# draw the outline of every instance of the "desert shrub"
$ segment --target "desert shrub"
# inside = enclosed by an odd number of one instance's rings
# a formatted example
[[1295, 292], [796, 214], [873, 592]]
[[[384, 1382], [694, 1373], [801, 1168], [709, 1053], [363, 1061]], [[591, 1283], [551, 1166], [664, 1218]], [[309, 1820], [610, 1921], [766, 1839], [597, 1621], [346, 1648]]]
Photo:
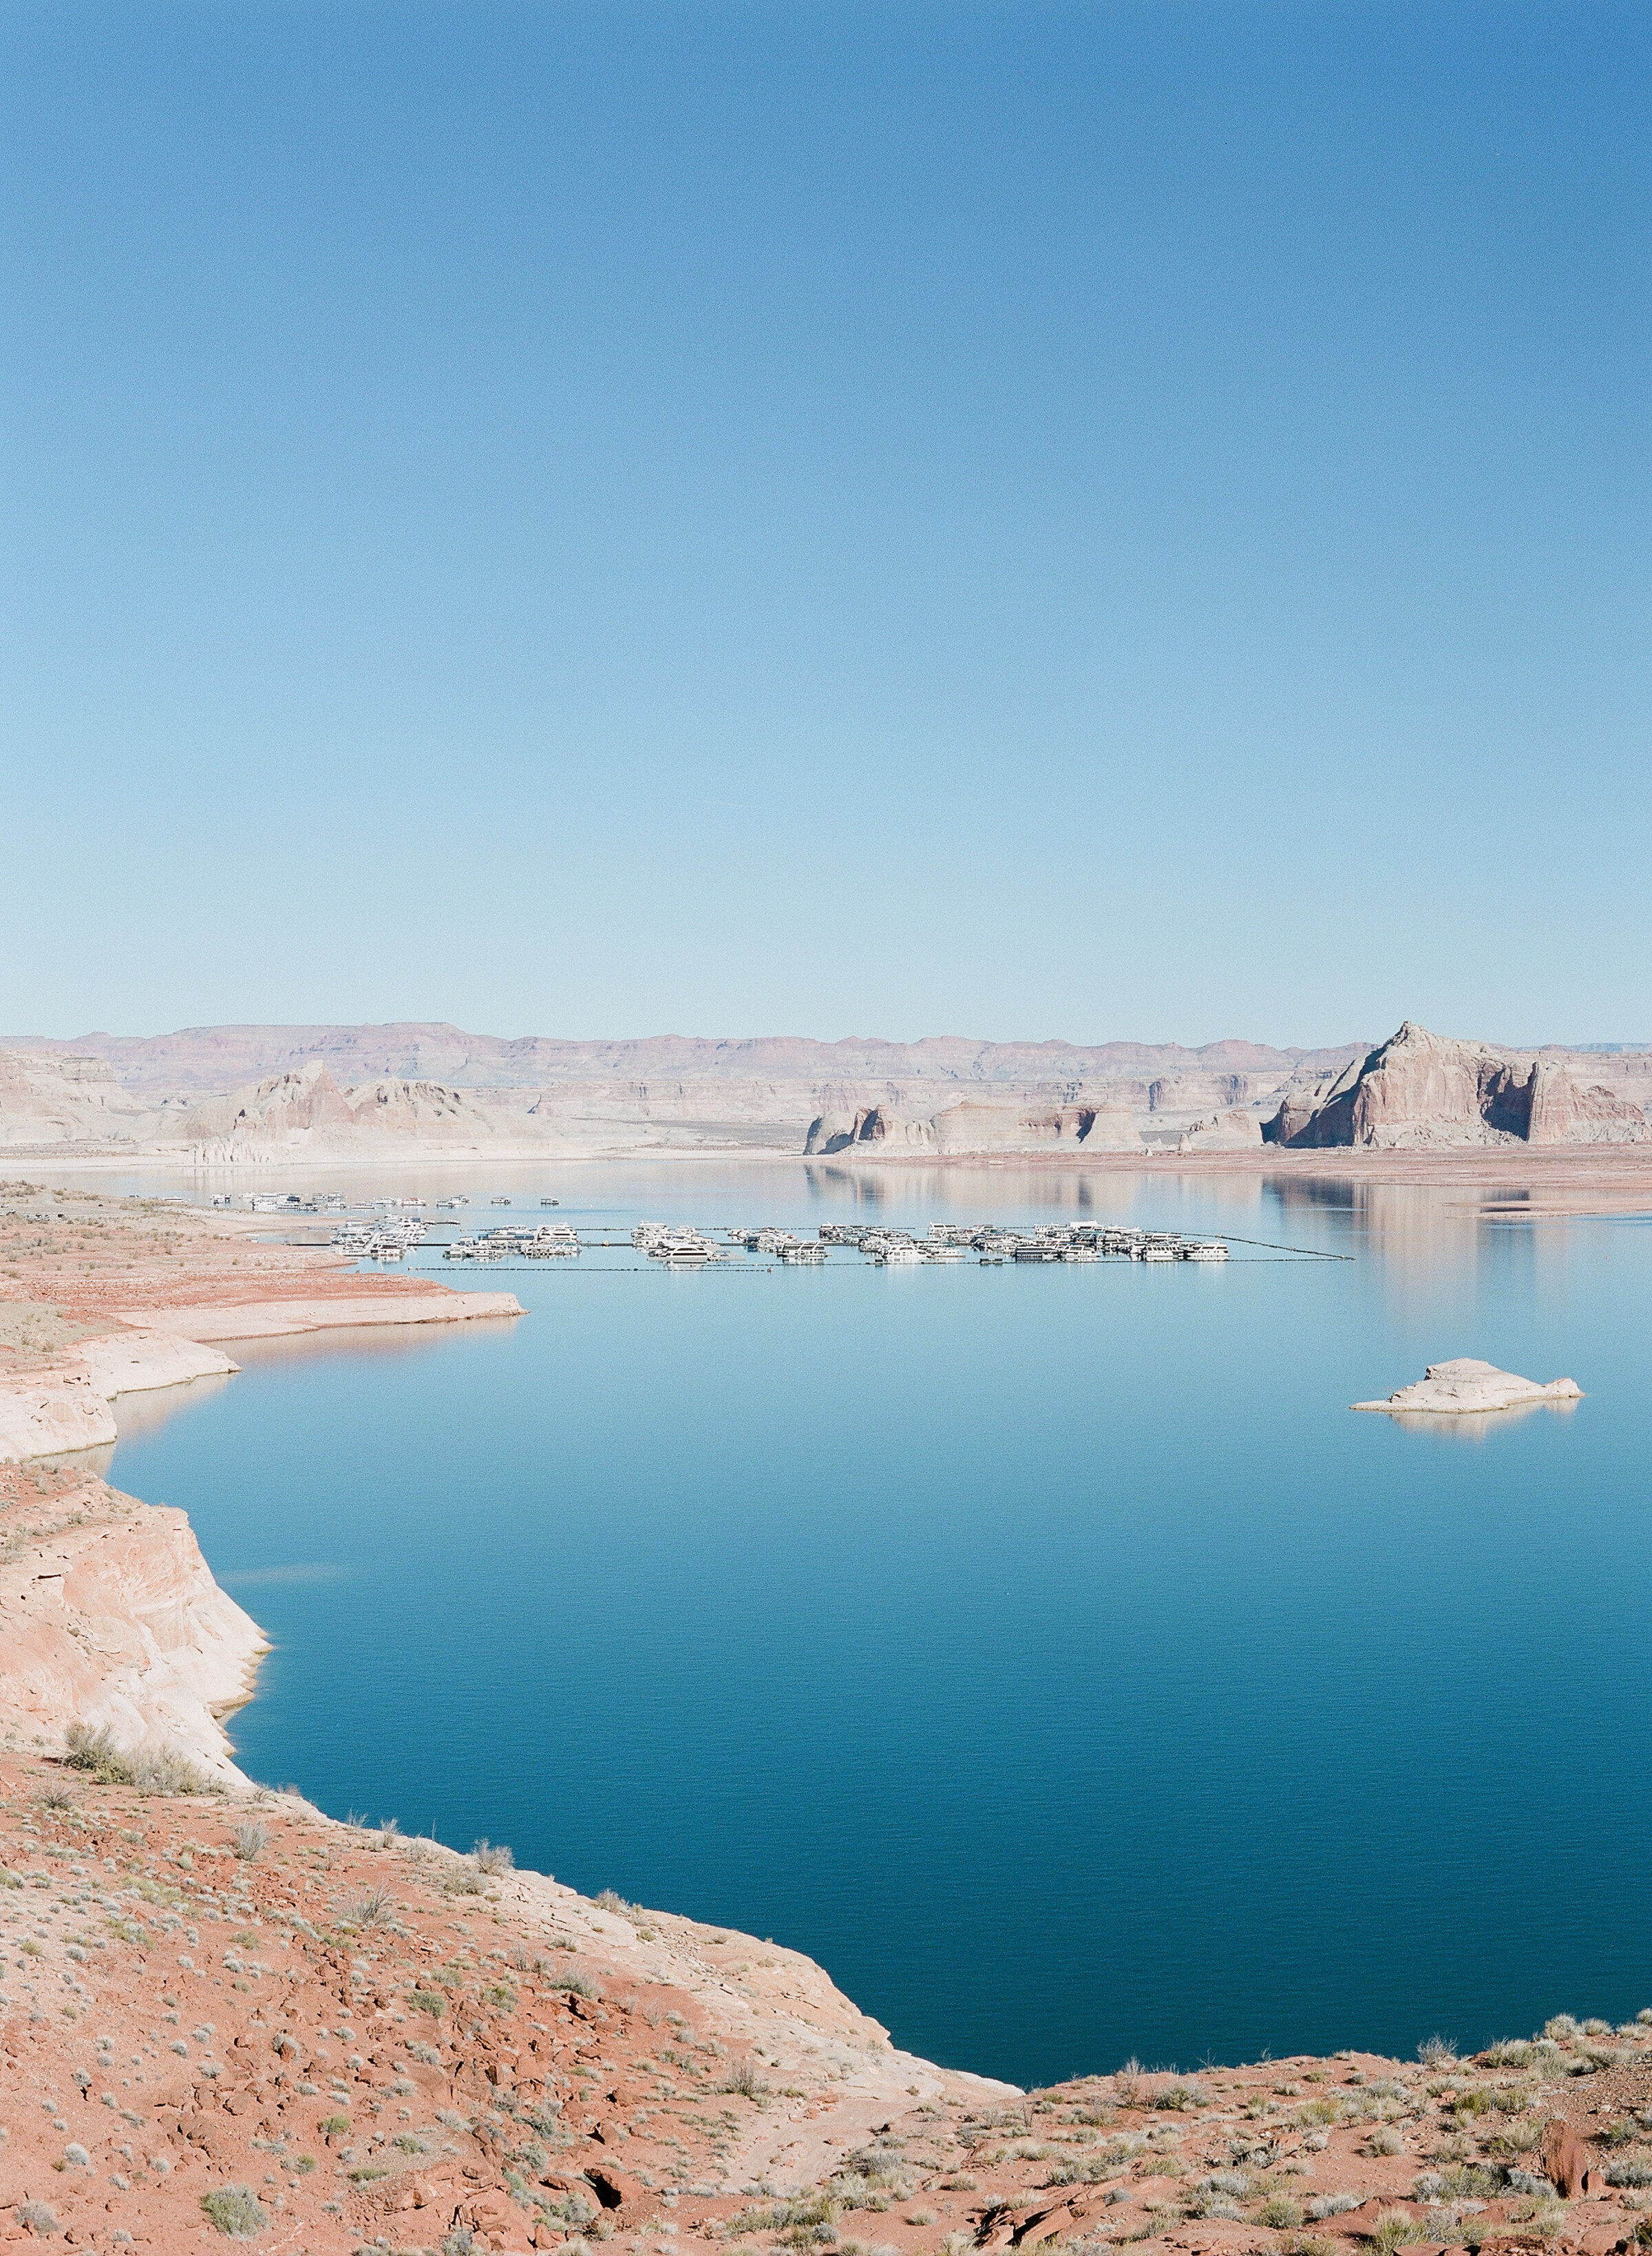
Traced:
[[1436, 2033], [1417, 2047], [1417, 2058], [1426, 2066], [1444, 2066], [1455, 2063], [1459, 2056], [1454, 2044]]
[[1642, 2156], [1613, 2158], [1606, 2164], [1605, 2174], [1606, 2182], [1613, 2187], [1644, 2188], [1652, 2184], [1652, 2165]]
[[1393, 2256], [1394, 2250], [1407, 2244], [1423, 2241], [1426, 2237], [1425, 2226], [1406, 2210], [1394, 2210], [1383, 2213], [1377, 2220], [1370, 2238], [1378, 2256]]
[[1177, 2112], [1191, 2111], [1206, 2104], [1206, 2096], [1199, 2087], [1178, 2081], [1155, 2097], [1152, 2104], [1156, 2109]]
[[250, 2189], [243, 2186], [230, 2185], [212, 2189], [200, 2198], [200, 2208], [218, 2231], [230, 2237], [250, 2238], [265, 2228], [268, 2219], [262, 2204]]
[[32, 2233], [40, 2237], [46, 2237], [53, 2234], [59, 2230], [54, 2214], [46, 2204], [32, 2200], [26, 2200], [16, 2205], [14, 2214], [18, 2224]]
[[232, 1844], [234, 1853], [237, 1859], [250, 1862], [255, 1860], [268, 1841], [267, 1829], [257, 1822], [244, 1822], [235, 1829]]
[[1581, 2022], [1581, 2033], [1585, 2035], [1596, 2037], [1608, 2036], [1613, 2034], [1612, 2025], [1605, 2020], [1599, 2017], [1591, 2017]]
[[1551, 2017], [1545, 2022], [1542, 2034], [1557, 2042], [1576, 2038], [1580, 2033], [1579, 2024], [1572, 2015], [1562, 2013]]
[[514, 1868], [514, 1855], [509, 1846], [491, 1844], [483, 1837], [476, 1842], [472, 1851], [472, 1860], [478, 1872], [489, 1875], [496, 1875], [509, 1872]]
[[94, 1728], [78, 1719], [69, 1724], [65, 1733], [66, 1760], [70, 1766], [88, 1773], [101, 1783], [129, 1785], [147, 1794], [199, 1794], [221, 1791], [188, 1757], [169, 1749], [128, 1752], [116, 1748], [109, 1725]]
[[1318, 2221], [1343, 2213], [1360, 2206], [1360, 2196], [1347, 2192], [1318, 2196], [1309, 2202], [1307, 2214], [1311, 2220]]
[[756, 2100], [766, 2095], [768, 2087], [760, 2081], [750, 2060], [742, 2060], [734, 2066], [721, 2088], [727, 2093]]
[[1276, 2194], [1269, 2197], [1258, 2212], [1259, 2222], [1274, 2230], [1296, 2230], [1304, 2223], [1304, 2210], [1296, 2201], [1284, 2195]]
[[369, 1928], [391, 1926], [394, 1922], [396, 1900], [390, 1889], [381, 1886], [373, 1886], [348, 1900], [339, 1907], [341, 1916], [353, 1926]]
[[1390, 2126], [1384, 2126], [1374, 2130], [1367, 2142], [1368, 2152], [1374, 2156], [1395, 2156], [1404, 2152], [1404, 2142], [1398, 2132]]
[[1492, 2092], [1483, 2086], [1445, 2094], [1443, 2104], [1459, 2117], [1470, 2117], [1491, 2111], [1496, 2104]]
[[456, 1896], [476, 1896], [485, 1893], [485, 1884], [482, 1877], [471, 1865], [460, 1862], [443, 1873], [440, 1884], [445, 1893]]
[[222, 1791], [197, 1765], [186, 1756], [171, 1750], [162, 1750], [151, 1754], [137, 1756], [131, 1760], [130, 1782], [141, 1794], [162, 1795], [201, 1795]]
[[549, 1985], [553, 1990], [559, 1991], [593, 2001], [601, 1994], [591, 1984], [580, 1978], [573, 1976], [564, 1976], [552, 1980]]
[[95, 1728], [77, 1718], [68, 1724], [65, 1732], [65, 1759], [71, 1767], [93, 1774], [104, 1783], [130, 1783], [130, 1762], [115, 1747], [111, 1728], [106, 1724]]
[[1536, 2055], [1536, 2048], [1532, 2042], [1516, 2040], [1504, 2040], [1494, 2043], [1477, 2056], [1479, 2064], [1494, 2069], [1509, 2068], [1522, 2069], [1530, 2065]]

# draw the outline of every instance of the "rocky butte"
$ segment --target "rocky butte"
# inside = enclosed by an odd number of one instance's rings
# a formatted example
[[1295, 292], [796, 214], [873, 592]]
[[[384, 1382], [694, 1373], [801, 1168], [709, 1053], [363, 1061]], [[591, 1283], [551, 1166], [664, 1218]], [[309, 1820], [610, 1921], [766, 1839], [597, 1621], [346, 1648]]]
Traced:
[[[1408, 1021], [1381, 1047], [1310, 1086], [1290, 1090], [1262, 1134], [1271, 1143], [1292, 1149], [1341, 1146], [1364, 1149], [1426, 1150], [1478, 1145], [1571, 1146], [1644, 1142], [1648, 1133], [1645, 1106], [1635, 1096], [1580, 1079], [1578, 1058], [1549, 1053], [1517, 1054], [1436, 1035]], [[1634, 1060], [1631, 1089], [1645, 1089], [1644, 1058]]]

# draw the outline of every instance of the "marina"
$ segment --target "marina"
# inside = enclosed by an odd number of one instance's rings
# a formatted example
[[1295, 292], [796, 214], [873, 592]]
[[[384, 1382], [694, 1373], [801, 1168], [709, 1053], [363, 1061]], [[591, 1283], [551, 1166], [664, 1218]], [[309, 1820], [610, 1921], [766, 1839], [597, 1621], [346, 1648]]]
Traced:
[[[1046, 1225], [1019, 1233], [994, 1224], [932, 1223], [924, 1237], [887, 1226], [825, 1223], [812, 1240], [774, 1226], [728, 1226], [717, 1237], [693, 1226], [643, 1221], [632, 1228], [629, 1243], [649, 1259], [676, 1267], [705, 1267], [755, 1254], [789, 1266], [821, 1266], [833, 1253], [861, 1258], [879, 1267], [962, 1264], [973, 1252], [982, 1265], [1065, 1262], [1093, 1263], [1107, 1258], [1154, 1261], [1222, 1262], [1230, 1257], [1225, 1239], [1091, 1225]], [[457, 1240], [444, 1249], [444, 1259], [489, 1261], [578, 1255], [587, 1244], [607, 1250], [615, 1242], [608, 1237], [581, 1238], [572, 1224], [541, 1224], [533, 1229], [503, 1226]], [[334, 1244], [356, 1244], [347, 1228], [334, 1233]]]
[[446, 1262], [480, 1265], [575, 1259], [587, 1252], [633, 1251], [668, 1269], [818, 1267], [837, 1263], [878, 1267], [1092, 1265], [1115, 1259], [1155, 1265], [1227, 1264], [1236, 1244], [1311, 1258], [1326, 1257], [1306, 1247], [1092, 1220], [1013, 1226], [1001, 1221], [931, 1221], [923, 1231], [885, 1222], [824, 1221], [812, 1234], [774, 1224], [640, 1222], [629, 1227], [547, 1217], [560, 1200], [491, 1195], [485, 1202], [494, 1209], [534, 1207], [534, 1217], [471, 1223], [468, 1195], [384, 1196], [351, 1202], [340, 1194], [243, 1193], [232, 1202], [302, 1228], [321, 1220], [330, 1225], [325, 1243], [360, 1262], [398, 1265], [421, 1248]]
[[[581, 1230], [572, 1222], [539, 1220], [463, 1230], [439, 1243], [443, 1261], [485, 1264], [576, 1258], [584, 1251], [629, 1248], [672, 1268], [704, 1268], [732, 1262], [749, 1265], [749, 1256], [790, 1267], [820, 1266], [835, 1255], [887, 1268], [960, 1265], [974, 1258], [981, 1266], [1093, 1264], [1113, 1258], [1149, 1263], [1221, 1264], [1232, 1257], [1227, 1238], [1089, 1223], [1009, 1229], [1000, 1223], [933, 1222], [924, 1235], [882, 1223], [822, 1223], [813, 1237], [773, 1225], [726, 1225], [715, 1232], [690, 1224], [647, 1221], [635, 1224], [624, 1239], [603, 1230]], [[337, 1199], [304, 1201], [259, 1193], [250, 1202], [254, 1209], [298, 1219], [313, 1215], [335, 1217], [327, 1243], [363, 1262], [397, 1264], [432, 1237], [459, 1227], [446, 1218], [470, 1203], [463, 1196], [437, 1200], [433, 1223], [422, 1199], [378, 1199], [354, 1215]], [[559, 1203], [541, 1198], [541, 1209]]]

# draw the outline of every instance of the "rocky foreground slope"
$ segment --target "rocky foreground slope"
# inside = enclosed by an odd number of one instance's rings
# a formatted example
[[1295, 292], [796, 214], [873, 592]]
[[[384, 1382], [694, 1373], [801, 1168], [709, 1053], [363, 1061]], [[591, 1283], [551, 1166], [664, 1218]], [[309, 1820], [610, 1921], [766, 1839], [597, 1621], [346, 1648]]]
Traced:
[[903, 2055], [805, 1958], [732, 1931], [566, 1889], [483, 1845], [470, 1855], [327, 1820], [294, 1796], [141, 1792], [119, 1776], [8, 1747], [0, 1759], [0, 2237], [168, 2251], [242, 2237], [307, 2252], [651, 2249], [693, 2245], [856, 2256], [959, 2256], [968, 2248], [1334, 2252], [1567, 2248], [1598, 2256], [1652, 2240], [1652, 2030], [1557, 2020], [1547, 2035], [1459, 2062], [1442, 2045], [1408, 2064], [1356, 2053], [1179, 2075], [1127, 2068], [1023, 2095]]

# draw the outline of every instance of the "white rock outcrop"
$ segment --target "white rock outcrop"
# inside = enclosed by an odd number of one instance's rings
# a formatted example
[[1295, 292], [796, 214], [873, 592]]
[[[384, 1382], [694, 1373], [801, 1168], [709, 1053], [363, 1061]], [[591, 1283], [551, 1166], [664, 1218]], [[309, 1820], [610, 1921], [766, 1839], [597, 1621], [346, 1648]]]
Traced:
[[1569, 1377], [1541, 1384], [1502, 1371], [1487, 1361], [1461, 1357], [1426, 1367], [1424, 1379], [1400, 1389], [1386, 1399], [1354, 1403], [1352, 1409], [1394, 1414], [1478, 1414], [1542, 1404], [1571, 1402], [1581, 1399], [1583, 1390]]
[[110, 1405], [118, 1395], [185, 1383], [204, 1376], [229, 1374], [239, 1367], [219, 1350], [159, 1331], [135, 1328], [81, 1340], [66, 1353], [59, 1368], [0, 1381], [0, 1462], [14, 1462], [113, 1444], [117, 1425]]
[[70, 1719], [109, 1727], [117, 1746], [176, 1749], [229, 1785], [243, 1785], [220, 1719], [250, 1696], [257, 1662], [268, 1644], [258, 1626], [214, 1581], [183, 1511], [138, 1505], [123, 1521], [60, 1528], [0, 1564], [0, 1727], [56, 1742]]

